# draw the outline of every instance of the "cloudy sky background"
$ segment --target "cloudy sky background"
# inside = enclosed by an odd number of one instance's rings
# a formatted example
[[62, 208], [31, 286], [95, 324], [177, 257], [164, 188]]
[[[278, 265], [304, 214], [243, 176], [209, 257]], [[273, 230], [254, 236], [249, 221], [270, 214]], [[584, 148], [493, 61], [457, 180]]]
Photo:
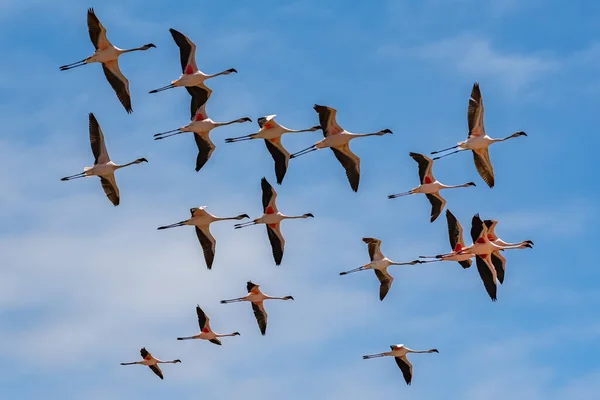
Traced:
[[[600, 388], [597, 264], [591, 228], [598, 222], [598, 192], [593, 188], [597, 139], [600, 47], [599, 5], [587, 2], [585, 12], [579, 5], [553, 1], [377, 1], [352, 8], [344, 1], [179, 2], [178, 6], [106, 0], [94, 8], [114, 44], [125, 49], [152, 42], [158, 48], [121, 57], [119, 66], [130, 81], [134, 114], [127, 115], [96, 64], [61, 73], [57, 67], [92, 54], [85, 21], [86, 6], [74, 1], [57, 2], [0, 0], [0, 118], [4, 124], [0, 136], [0, 349], [0, 385], [4, 398], [137, 399], [261, 396], [266, 399], [357, 399], [369, 397], [419, 399], [595, 399]], [[315, 103], [337, 107], [339, 124], [353, 132], [371, 132], [390, 127], [395, 134], [353, 141], [352, 148], [362, 161], [360, 191], [353, 194], [339, 164], [328, 150], [292, 160], [283, 185], [277, 188], [279, 210], [290, 215], [312, 212], [316, 218], [283, 223], [286, 247], [283, 265], [275, 267], [263, 226], [234, 231], [232, 222], [217, 223], [210, 228], [218, 242], [214, 270], [207, 271], [192, 227], [157, 232], [155, 227], [187, 219], [190, 207], [204, 205], [217, 216], [261, 215], [260, 177], [275, 181], [272, 160], [261, 141], [225, 144], [222, 139], [257, 131], [255, 122], [216, 129], [210, 134], [218, 148], [200, 174], [194, 171], [196, 148], [189, 134], [155, 143], [151, 134], [187, 124], [190, 98], [182, 88], [150, 96], [147, 92], [180, 76], [178, 50], [167, 29], [177, 28], [197, 43], [197, 65], [208, 74], [235, 67], [240, 73], [211, 80], [212, 96], [206, 110], [215, 121], [275, 114], [280, 123], [296, 130], [316, 124]], [[378, 301], [378, 283], [372, 271], [340, 277], [338, 273], [369, 261], [362, 236], [380, 237], [384, 254], [400, 262], [449, 250], [444, 217], [430, 225], [428, 203], [423, 195], [387, 201], [386, 196], [418, 185], [417, 168], [408, 151], [427, 152], [452, 145], [466, 136], [466, 105], [473, 81], [481, 82], [488, 135], [499, 138], [521, 129], [530, 135], [491, 148], [497, 186], [490, 191], [476, 173], [470, 154], [461, 154], [435, 163], [434, 175], [447, 185], [475, 181], [478, 187], [445, 192], [448, 206], [467, 230], [473, 213], [500, 220], [497, 232], [505, 241], [534, 240], [536, 249], [509, 253], [505, 285], [499, 287], [497, 304], [489, 301], [475, 268], [463, 270], [455, 263], [389, 268], [396, 281], [384, 302]], [[145, 156], [150, 162], [117, 172], [122, 204], [115, 209], [105, 197], [97, 178], [64, 183], [58, 180], [93, 162], [88, 140], [87, 113], [94, 112], [104, 132], [109, 153], [117, 164]], [[248, 304], [221, 305], [218, 300], [245, 295], [245, 281], [255, 280], [268, 295], [294, 295], [295, 302], [268, 302], [269, 329], [262, 338]], [[395, 342], [417, 349], [437, 347], [440, 354], [413, 356], [414, 383], [408, 388], [392, 359], [362, 361], [362, 354], [384, 351]], [[196, 303], [205, 309], [216, 332], [240, 331], [242, 336], [224, 339], [222, 348], [203, 341], [177, 342], [174, 338], [197, 333]], [[181, 358], [182, 364], [164, 366], [165, 381], [160, 381], [146, 367], [121, 367], [118, 362], [138, 360], [142, 345], [161, 359]], [[292, 153], [322, 138], [317, 132], [286, 136], [282, 142]]]

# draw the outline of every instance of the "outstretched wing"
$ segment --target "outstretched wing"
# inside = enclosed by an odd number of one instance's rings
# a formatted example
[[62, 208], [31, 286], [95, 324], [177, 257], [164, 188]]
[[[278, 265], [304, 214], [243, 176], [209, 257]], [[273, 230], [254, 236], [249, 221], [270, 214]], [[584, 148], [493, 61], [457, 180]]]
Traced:
[[222, 345], [221, 341], [217, 338], [213, 338], [215, 339], [211, 339], [208, 341], [217, 345]]
[[182, 69], [182, 73], [189, 75], [194, 73], [198, 71], [196, 64], [195, 57], [196, 46], [190, 39], [181, 33], [173, 29], [169, 29], [170, 32], [175, 42], [180, 50], [180, 60]]
[[372, 261], [377, 261], [383, 259], [384, 257], [380, 250], [381, 240], [374, 238], [363, 238], [362, 241], [368, 245], [368, 250], [371, 262]]
[[196, 308], [199, 326], [201, 331], [207, 327], [210, 331], [209, 319], [207, 315], [204, 312], [198, 305]]
[[252, 303], [252, 308], [260, 330], [262, 335], [266, 335], [267, 321], [267, 314], [265, 310], [262, 302], [260, 303]]
[[359, 157], [352, 153], [347, 143], [339, 148], [331, 147], [331, 149], [338, 160], [344, 168], [349, 182], [351, 187], [353, 191], [357, 192], [359, 184], [360, 176], [360, 161]]
[[497, 298], [496, 295], [497, 291], [496, 278], [496, 272], [494, 268], [489, 261], [489, 256], [484, 259], [479, 256], [476, 256], [476, 263], [479, 274], [482, 281], [486, 290], [492, 301], [496, 302]]
[[505, 269], [506, 259], [501, 255], [499, 251], [494, 251], [491, 255], [491, 261], [495, 269], [498, 281], [502, 284], [503, 284], [505, 273]]
[[280, 231], [280, 224], [272, 224], [275, 226], [267, 225], [266, 224], [268, 236], [272, 248], [272, 252], [276, 265], [280, 265], [282, 260], [284, 249], [285, 241]]
[[104, 50], [111, 46], [110, 42], [106, 39], [106, 30], [100, 22], [95, 13], [93, 8], [89, 8], [87, 12], [87, 19], [88, 31], [90, 39], [96, 50], [100, 49]]
[[391, 287], [393, 281], [393, 277], [386, 272], [388, 271], [382, 271], [377, 269], [373, 269], [377, 277], [380, 282], [380, 290], [379, 294], [380, 300], [381, 302], [385, 297], [389, 291]]
[[490, 188], [493, 188], [495, 183], [494, 178], [494, 173], [489, 156], [488, 148], [472, 150], [476, 169], [481, 177]]
[[153, 364], [155, 365], [150, 365], [149, 368], [161, 379], [163, 379], [163, 375], [162, 372], [160, 368], [157, 364]]
[[421, 184], [429, 184], [434, 182], [435, 180], [432, 173], [432, 168], [433, 160], [428, 157], [418, 153], [412, 152], [408, 154], [418, 163], [419, 171], [419, 175]]
[[481, 136], [485, 135], [484, 125], [483, 122], [484, 110], [481, 93], [479, 88], [479, 84], [475, 82], [472, 89], [471, 95], [469, 100], [468, 111], [468, 117], [469, 137], [476, 136]]
[[120, 202], [119, 194], [119, 190], [115, 180], [114, 174], [106, 176], [100, 176], [101, 185], [106, 195], [111, 202], [114, 206], [118, 206]]
[[431, 204], [431, 217], [430, 222], [434, 222], [438, 217], [446, 204], [446, 200], [437, 193], [432, 193], [430, 194], [426, 194], [427, 198]]
[[276, 176], [278, 184], [281, 184], [287, 171], [288, 163], [290, 157], [290, 153], [285, 149], [281, 143], [280, 137], [272, 139], [265, 139], [264, 141], [266, 146], [274, 161], [275, 171]]
[[128, 113], [133, 113], [129, 89], [129, 82], [121, 72], [118, 65], [118, 60], [113, 60], [102, 64], [104, 73], [107, 80], [115, 92], [119, 100]]
[[196, 119], [198, 110], [202, 107], [202, 112], [205, 120], [207, 116], [206, 114], [205, 107], [207, 101], [212, 93], [212, 90], [204, 84], [200, 86], [196, 86], [186, 87], [187, 90], [191, 97], [190, 109], [191, 113], [190, 119]]
[[266, 214], [272, 214], [278, 212], [276, 205], [276, 201], [277, 193], [269, 182], [263, 177], [261, 180], [262, 199], [263, 211]]
[[394, 357], [397, 364], [400, 369], [407, 384], [408, 385], [410, 385], [412, 380], [412, 365], [405, 356], [401, 357]]
[[104, 164], [109, 163], [110, 159], [106, 149], [104, 138], [103, 134], [98, 122], [93, 113], [89, 113], [89, 134], [91, 147], [95, 160], [94, 165], [100, 164]]
[[214, 259], [216, 246], [216, 241], [211, 234], [208, 226], [205, 227], [201, 228], [195, 227], [196, 234], [199, 241], [202, 247], [205, 260], [207, 268], [211, 270]]
[[201, 134], [194, 133], [194, 137], [198, 150], [198, 155], [197, 155], [195, 171], [198, 172], [206, 163], [210, 158], [215, 148], [214, 144], [209, 138], [208, 134]]
[[318, 113], [319, 119], [320, 124], [323, 132], [324, 137], [341, 133], [344, 130], [336, 123], [336, 116], [337, 110], [331, 107], [318, 105], [315, 104], [313, 108]]

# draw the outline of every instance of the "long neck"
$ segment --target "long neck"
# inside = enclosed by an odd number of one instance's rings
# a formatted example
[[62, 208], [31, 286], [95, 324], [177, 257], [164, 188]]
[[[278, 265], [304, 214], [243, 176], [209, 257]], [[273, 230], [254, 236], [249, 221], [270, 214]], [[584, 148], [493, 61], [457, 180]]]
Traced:
[[432, 350], [421, 350], [423, 351], [416, 350], [406, 349], [407, 353], [430, 353], [435, 352]]
[[226, 122], [214, 122], [215, 126], [224, 126], [236, 123], [242, 123], [246, 121], [242, 119], [237, 119], [232, 121]]
[[497, 244], [503, 246], [522, 246], [528, 243], [527, 241], [522, 241], [518, 243], [507, 243], [500, 239], [498, 239], [494, 242]]
[[504, 138], [497, 139], [493, 139], [490, 141], [494, 143], [504, 141], [517, 137], [522, 135], [518, 133], [514, 133]]
[[206, 79], [216, 77], [221, 75], [225, 75], [230, 73], [229, 69], [215, 74], [208, 74], [206, 75]]
[[311, 128], [298, 130], [288, 129], [289, 128], [284, 128], [284, 131], [287, 133], [292, 133], [309, 132], [315, 131], [318, 129], [314, 129], [317, 127], [313, 127]]
[[379, 132], [374, 132], [376, 133], [359, 134], [351, 134], [352, 136], [351, 138], [367, 137], [370, 136], [379, 136], [382, 134]]
[[223, 334], [215, 334], [216, 337], [222, 337], [235, 336], [238, 334], [234, 332], [235, 333]]
[[117, 52], [120, 54], [128, 53], [131, 52], [148, 50], [149, 47], [151, 47], [146, 45], [137, 48], [127, 49], [121, 49]]
[[398, 262], [390, 261], [390, 265], [413, 265], [416, 263], [412, 262]]
[[282, 219], [304, 219], [309, 217], [305, 215], [297, 216], [286, 216], [284, 215]]
[[290, 298], [286, 297], [277, 297], [267, 296], [266, 294], [265, 299], [265, 300], [268, 299], [283, 300], [287, 300]]
[[174, 363], [172, 364], [179, 362], [179, 360], [171, 360], [167, 361], [157, 360], [157, 363], [161, 363], [165, 364], [170, 363]]
[[137, 164], [143, 161], [137, 160], [136, 160], [129, 163], [121, 165], [117, 165], [115, 169], [118, 169], [126, 167], [135, 164]]
[[468, 183], [464, 183], [466, 184], [458, 185], [447, 185], [441, 184], [441, 188], [443, 189], [456, 188], [460, 188], [472, 186]]

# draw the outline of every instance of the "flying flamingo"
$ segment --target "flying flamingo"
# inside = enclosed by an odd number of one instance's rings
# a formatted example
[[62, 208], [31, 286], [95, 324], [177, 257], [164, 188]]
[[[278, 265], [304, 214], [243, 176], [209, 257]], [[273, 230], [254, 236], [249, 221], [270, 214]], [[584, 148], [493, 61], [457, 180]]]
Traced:
[[147, 162], [146, 158], [140, 158], [127, 164], [121, 165], [116, 164], [111, 161], [107, 152], [105, 144], [104, 137], [98, 122], [93, 113], [89, 113], [89, 132], [91, 148], [95, 159], [93, 167], [84, 167], [84, 172], [67, 177], [61, 178], [61, 181], [65, 181], [79, 178], [95, 176], [99, 177], [104, 191], [109, 200], [113, 203], [114, 206], [118, 206], [120, 201], [119, 190], [114, 177], [114, 172], [118, 169], [143, 162]]
[[276, 265], [280, 265], [282, 260], [285, 242], [280, 230], [280, 222], [285, 219], [301, 219], [315, 217], [310, 212], [299, 216], [288, 216], [280, 213], [277, 208], [276, 203], [277, 194], [264, 176], [261, 180], [263, 211], [263, 216], [250, 222], [235, 224], [236, 229], [258, 224], [266, 224], [268, 236], [272, 248], [272, 252]]
[[463, 238], [463, 231], [462, 227], [450, 210], [446, 210], [446, 214], [448, 229], [449, 241], [453, 252], [446, 255], [434, 256], [421, 256], [421, 258], [439, 258], [436, 260], [420, 261], [423, 263], [427, 263], [441, 261], [457, 261], [464, 269], [469, 268], [472, 264], [471, 258], [473, 258], [475, 254], [465, 253], [458, 254], [465, 246]]
[[439, 353], [438, 349], [432, 349], [420, 351], [410, 349], [401, 344], [395, 345], [390, 345], [391, 351], [376, 354], [368, 355], [363, 356], [363, 359], [368, 359], [382, 357], [386, 356], [390, 356], [394, 357], [396, 362], [402, 373], [407, 385], [410, 385], [412, 380], [412, 364], [408, 360], [406, 356], [409, 353]]
[[273, 297], [266, 295], [260, 291], [259, 286], [248, 280], [247, 287], [248, 294], [245, 296], [240, 298], [220, 301], [222, 304], [246, 301], [251, 302], [252, 308], [260, 330], [262, 335], [266, 335], [267, 321], [267, 313], [262, 302], [265, 300], [269, 300], [273, 299], [278, 300], [294, 300], [293, 296]]
[[418, 163], [419, 169], [419, 173], [421, 184], [417, 187], [407, 192], [387, 196], [391, 199], [408, 195], [420, 193], [425, 194], [432, 206], [430, 223], [431, 222], [435, 221], [440, 214], [446, 204], [446, 200], [439, 195], [439, 191], [445, 189], [458, 188], [475, 186], [475, 183], [469, 182], [461, 185], [449, 186], [442, 184], [433, 177], [432, 170], [433, 160], [426, 156], [412, 152], [408, 154]]
[[157, 47], [152, 43], [136, 48], [124, 50], [112, 45], [108, 40], [106, 36], [106, 30], [95, 15], [93, 8], [87, 10], [87, 21], [89, 36], [96, 50], [93, 55], [77, 62], [61, 66], [59, 69], [64, 71], [91, 63], [98, 62], [102, 64], [103, 70], [106, 78], [115, 92], [119, 100], [129, 114], [132, 112], [128, 81], [119, 69], [118, 61], [118, 57], [125, 53], [137, 51], [143, 51]]
[[235, 217], [217, 217], [205, 211], [206, 206], [201, 207], [195, 207], [190, 209], [191, 216], [189, 219], [169, 225], [159, 227], [156, 229], [160, 230], [187, 225], [194, 226], [197, 237], [202, 247], [207, 268], [211, 270], [214, 259], [216, 246], [216, 241], [210, 231], [210, 224], [217, 221], [234, 220], [239, 220], [250, 217], [246, 214], [241, 214]]
[[[498, 222], [494, 220], [484, 220], [484, 224], [486, 225], [488, 239], [496, 245], [505, 248], [530, 248], [534, 245], [533, 241], [529, 240], [522, 241], [518, 243], [509, 243], [505, 242], [496, 236], [495, 232], [495, 228]], [[503, 284], [505, 272], [506, 259], [500, 254], [500, 250], [496, 250], [491, 253], [491, 261], [496, 270], [498, 281]]]
[[160, 379], [163, 379], [163, 374], [158, 364], [162, 363], [163, 364], [170, 364], [181, 363], [181, 360], [177, 359], [170, 361], [162, 361], [154, 357], [147, 351], [144, 346], [140, 351], [141, 357], [144, 359], [141, 361], [120, 363], [120, 365], [136, 365], [136, 364], [148, 366]]
[[344, 168], [352, 190], [356, 192], [358, 190], [360, 175], [360, 159], [349, 148], [349, 144], [350, 140], [361, 137], [374, 136], [381, 136], [387, 134], [392, 134], [392, 130], [386, 129], [374, 133], [366, 134], [354, 134], [347, 131], [340, 127], [336, 121], [336, 109], [326, 106], [314, 105], [314, 109], [318, 113], [320, 123], [325, 138], [305, 149], [291, 155], [290, 158], [295, 158], [319, 149], [326, 148], [330, 148], [338, 160]]
[[368, 250], [371, 262], [349, 271], [341, 272], [340, 275], [345, 275], [351, 273], [369, 269], [373, 269], [380, 283], [380, 289], [379, 296], [381, 301], [384, 299], [390, 289], [394, 278], [387, 272], [387, 268], [391, 265], [413, 265], [422, 263], [422, 261], [416, 260], [409, 262], [398, 263], [390, 260], [381, 253], [380, 248], [381, 240], [373, 238], [363, 238], [362, 241], [368, 245]]
[[188, 132], [192, 132], [198, 149], [198, 153], [197, 157], [195, 170], [198, 172], [206, 163], [210, 158], [215, 148], [214, 144], [210, 139], [209, 134], [212, 129], [236, 123], [242, 123], [252, 120], [246, 117], [226, 122], [216, 122], [208, 118], [205, 110], [206, 102], [212, 91], [205, 87], [195, 87], [193, 91], [192, 104], [201, 104], [193, 114], [191, 122], [185, 126], [172, 130], [155, 134], [153, 139], [158, 140]]
[[176, 340], [185, 340], [200, 339], [207, 340], [217, 345], [222, 345], [221, 341], [217, 338], [231, 336], [238, 336], [241, 334], [239, 332], [235, 332], [228, 334], [219, 334], [212, 331], [209, 324], [209, 318], [197, 304], [196, 311], [200, 330], [199, 334], [187, 337], [180, 337]]
[[287, 133], [310, 132], [322, 129], [319, 125], [308, 129], [294, 130], [285, 127], [277, 123], [274, 119], [276, 115], [268, 115], [257, 119], [260, 130], [256, 133], [234, 138], [226, 138], [225, 142], [230, 143], [247, 140], [258, 139], [264, 139], [265, 144], [274, 161], [277, 184], [281, 184], [286, 173], [290, 156], [289, 152], [284, 148], [281, 142], [281, 136]]
[[222, 75], [227, 75], [231, 73], [237, 72], [235, 69], [231, 68], [216, 74], [208, 75], [198, 70], [195, 59], [196, 45], [187, 37], [181, 33], [173, 29], [169, 29], [170, 32], [175, 42], [180, 50], [180, 58], [182, 70], [182, 75], [170, 84], [160, 88], [151, 91], [148, 93], [155, 93], [177, 87], [191, 87], [203, 85], [205, 80]]
[[489, 156], [488, 148], [491, 144], [504, 141], [513, 138], [521, 136], [527, 136], [526, 132], [520, 131], [516, 132], [507, 137], [499, 139], [490, 138], [485, 132], [483, 120], [484, 110], [479, 84], [476, 81], [473, 86], [469, 101], [468, 112], [468, 122], [469, 132], [467, 140], [460, 142], [456, 145], [449, 148], [433, 152], [430, 154], [436, 154], [450, 150], [457, 149], [456, 150], [434, 158], [434, 160], [465, 150], [469, 150], [473, 151], [474, 160], [475, 166], [479, 174], [491, 189], [494, 185], [494, 171]]

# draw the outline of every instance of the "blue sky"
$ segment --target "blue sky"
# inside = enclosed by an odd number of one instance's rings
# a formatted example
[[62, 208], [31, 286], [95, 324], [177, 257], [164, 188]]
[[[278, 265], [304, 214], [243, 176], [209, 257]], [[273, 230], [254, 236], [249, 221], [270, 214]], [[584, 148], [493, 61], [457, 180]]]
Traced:
[[[0, 65], [0, 157], [5, 168], [0, 169], [0, 383], [3, 398], [134, 399], [213, 397], [226, 399], [261, 394], [264, 399], [359, 399], [369, 397], [419, 399], [595, 399], [600, 388], [598, 271], [589, 238], [598, 219], [598, 196], [589, 162], [597, 145], [600, 36], [598, 3], [586, 2], [586, 7], [558, 1], [472, 0], [376, 1], [352, 8], [344, 1], [179, 2], [177, 6], [107, 0], [94, 6], [114, 45], [126, 48], [153, 42], [158, 48], [121, 57], [120, 66], [130, 83], [134, 113], [127, 116], [96, 64], [61, 73], [57, 67], [92, 54], [85, 21], [86, 6], [74, 1], [55, 2], [0, 0], [0, 42], [4, 61]], [[151, 134], [187, 124], [190, 98], [182, 88], [151, 96], [147, 92], [179, 76], [178, 51], [167, 30], [179, 29], [197, 43], [197, 65], [208, 74], [235, 67], [240, 73], [210, 80], [213, 93], [206, 110], [215, 121], [275, 114], [279, 123], [298, 130], [317, 123], [313, 103], [337, 107], [339, 124], [352, 132], [371, 132], [390, 127], [395, 134], [355, 141], [351, 147], [362, 160], [360, 192], [353, 194], [337, 161], [329, 151], [320, 151], [291, 162], [277, 202], [286, 214], [314, 213], [314, 220], [289, 221], [281, 227], [287, 241], [283, 265], [275, 267], [263, 227], [236, 230], [226, 221], [210, 228], [219, 243], [213, 271], [207, 271], [192, 228], [156, 232], [156, 226], [187, 219], [189, 207], [204, 205], [215, 215], [261, 214], [260, 177], [275, 181], [271, 157], [259, 141], [225, 145], [222, 139], [257, 131], [255, 122], [213, 130], [211, 137], [218, 147], [201, 173], [194, 172], [195, 147], [190, 136], [154, 142]], [[497, 234], [506, 241], [535, 240], [534, 250], [509, 252], [505, 284], [498, 289], [498, 303], [489, 302], [475, 268], [463, 270], [455, 263], [389, 268], [396, 281], [384, 302], [378, 300], [378, 283], [372, 271], [340, 277], [338, 273], [369, 261], [362, 236], [380, 237], [384, 254], [399, 261], [448, 250], [445, 220], [428, 223], [429, 205], [423, 195], [388, 201], [386, 196], [418, 185], [417, 168], [408, 151], [426, 152], [452, 145], [466, 136], [466, 103], [474, 80], [480, 83], [486, 109], [486, 131], [495, 138], [523, 129], [530, 135], [491, 147], [497, 185], [490, 191], [476, 173], [470, 154], [460, 154], [434, 164], [435, 176], [448, 185], [474, 180], [478, 187], [445, 192], [447, 205], [467, 229], [473, 213], [499, 220]], [[115, 209], [105, 197], [96, 179], [59, 182], [93, 161], [88, 141], [87, 113], [94, 112], [103, 129], [111, 158], [122, 163], [144, 156], [150, 162], [117, 172], [122, 204]], [[294, 295], [296, 302], [270, 302], [268, 336], [261, 337], [248, 304], [220, 305], [218, 300], [242, 296], [249, 278], [270, 295]], [[413, 356], [414, 383], [408, 388], [392, 359], [362, 361], [361, 355], [385, 350], [395, 342], [414, 348], [439, 348], [440, 354]], [[175, 337], [197, 332], [194, 308], [198, 302], [209, 315], [214, 330], [242, 332], [219, 347], [203, 341], [177, 342]], [[119, 362], [136, 360], [143, 345], [160, 359], [181, 358], [182, 364], [164, 366], [165, 381], [158, 380], [147, 368], [118, 366]], [[292, 153], [321, 138], [317, 132], [286, 136], [282, 142]]]

